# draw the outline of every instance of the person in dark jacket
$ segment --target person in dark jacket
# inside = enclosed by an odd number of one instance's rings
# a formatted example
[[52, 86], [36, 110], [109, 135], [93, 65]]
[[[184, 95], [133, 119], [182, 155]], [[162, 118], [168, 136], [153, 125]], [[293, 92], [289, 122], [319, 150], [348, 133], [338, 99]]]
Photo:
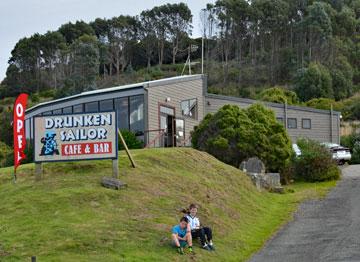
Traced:
[[208, 251], [215, 250], [212, 239], [212, 231], [210, 227], [204, 227], [200, 224], [200, 220], [197, 216], [197, 212], [198, 210], [196, 205], [192, 203], [189, 207], [189, 212], [186, 216], [189, 222], [188, 225], [189, 230], [191, 231], [191, 235], [193, 239], [200, 238], [200, 239], [203, 249], [208, 250]]

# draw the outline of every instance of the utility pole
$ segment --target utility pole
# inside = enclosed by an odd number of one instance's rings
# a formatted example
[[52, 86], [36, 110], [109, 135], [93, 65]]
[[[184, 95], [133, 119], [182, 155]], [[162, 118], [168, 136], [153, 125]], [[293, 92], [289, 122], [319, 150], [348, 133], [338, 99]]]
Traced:
[[201, 55], [201, 73], [204, 74], [204, 34], [202, 37], [202, 48], [201, 52], [202, 50]]

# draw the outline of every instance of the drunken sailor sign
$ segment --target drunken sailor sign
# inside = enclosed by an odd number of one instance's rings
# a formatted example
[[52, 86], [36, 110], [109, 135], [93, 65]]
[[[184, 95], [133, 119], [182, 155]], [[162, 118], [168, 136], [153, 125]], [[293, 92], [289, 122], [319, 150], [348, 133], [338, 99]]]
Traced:
[[34, 156], [35, 162], [63, 161], [78, 160], [103, 159], [109, 158], [113, 159], [117, 159], [117, 137], [116, 112], [103, 112], [101, 113], [91, 113], [64, 115], [43, 116], [34, 118], [34, 127], [35, 133], [34, 137], [35, 141]]

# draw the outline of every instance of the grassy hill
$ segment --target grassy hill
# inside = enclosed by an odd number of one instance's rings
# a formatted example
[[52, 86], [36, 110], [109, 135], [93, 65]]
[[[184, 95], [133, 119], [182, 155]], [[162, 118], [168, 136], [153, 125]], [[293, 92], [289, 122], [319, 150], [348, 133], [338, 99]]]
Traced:
[[[243, 261], [262, 246], [275, 230], [290, 218], [298, 203], [306, 198], [323, 196], [336, 182], [329, 182], [318, 184], [296, 184], [287, 189], [287, 193], [282, 195], [258, 192], [247, 177], [240, 171], [218, 161], [208, 154], [187, 148], [151, 149], [132, 151], [139, 168], [131, 169], [125, 155], [121, 153], [119, 163], [123, 181], [128, 182], [128, 189], [117, 191], [104, 188], [100, 185], [100, 177], [111, 176], [111, 161], [54, 163], [44, 165], [44, 179], [39, 182], [34, 182], [34, 164], [20, 166], [17, 184], [13, 184], [11, 178], [12, 168], [0, 169], [0, 261], [28, 261], [32, 255], [36, 255], [39, 261], [194, 261]], [[179, 210], [193, 202], [199, 204], [202, 222], [213, 227], [217, 251], [212, 253], [195, 248], [196, 255], [179, 256], [170, 246], [170, 229], [182, 215]]]

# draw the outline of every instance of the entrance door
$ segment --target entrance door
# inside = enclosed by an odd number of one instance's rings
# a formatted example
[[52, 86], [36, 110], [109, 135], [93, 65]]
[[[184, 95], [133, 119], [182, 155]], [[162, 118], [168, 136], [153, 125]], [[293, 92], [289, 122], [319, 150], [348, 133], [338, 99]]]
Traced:
[[175, 118], [175, 113], [173, 108], [162, 106], [160, 106], [160, 130], [161, 128], [164, 132], [163, 141], [163, 146], [166, 147], [172, 147], [176, 146], [175, 133], [176, 133]]

